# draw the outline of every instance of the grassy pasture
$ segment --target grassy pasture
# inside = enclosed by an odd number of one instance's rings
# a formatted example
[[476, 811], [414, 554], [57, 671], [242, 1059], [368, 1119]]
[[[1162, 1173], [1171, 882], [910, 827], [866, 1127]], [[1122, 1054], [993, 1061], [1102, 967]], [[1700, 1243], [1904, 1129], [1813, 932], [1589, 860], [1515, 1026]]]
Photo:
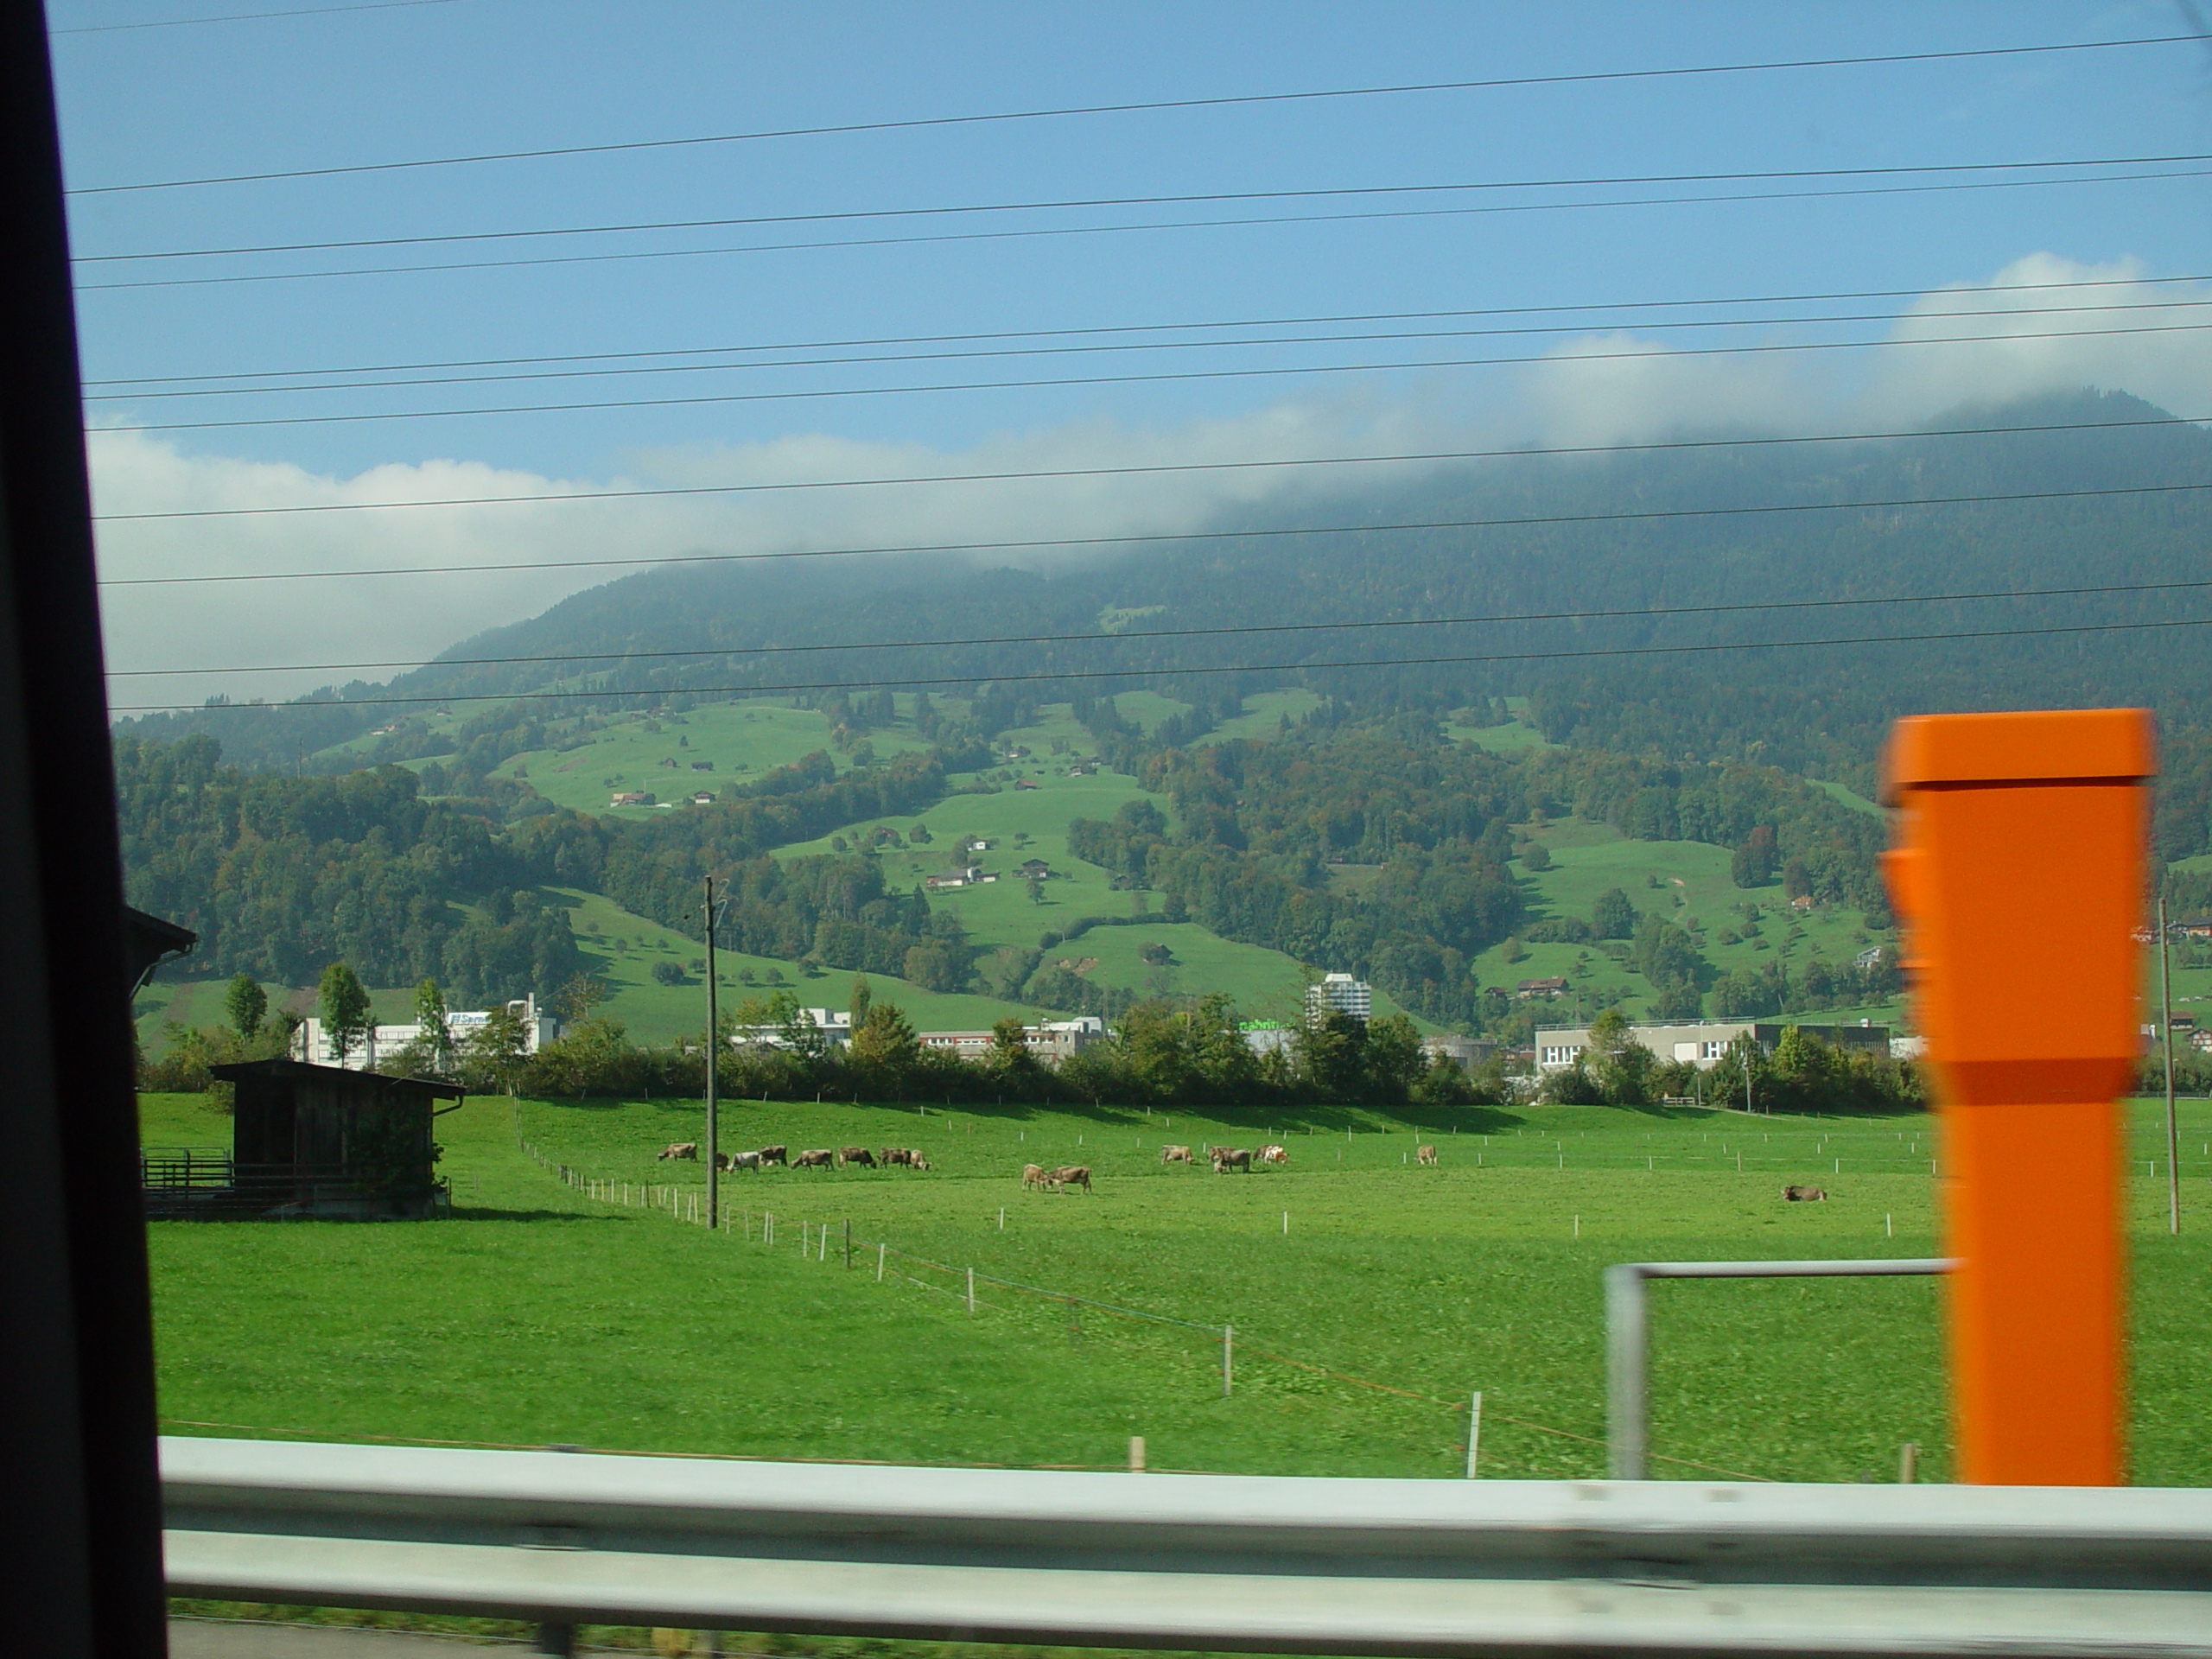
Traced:
[[[638, 813], [658, 809], [609, 809], [610, 796], [617, 791], [645, 791], [681, 804], [699, 788], [718, 791], [729, 783], [748, 781], [817, 750], [830, 752], [830, 727], [823, 714], [765, 701], [703, 705], [680, 715], [636, 715], [592, 734], [588, 741], [573, 749], [531, 751], [512, 757], [494, 770], [494, 775], [525, 779], [537, 792], [563, 806], [584, 811]], [[895, 727], [867, 734], [880, 760], [928, 746], [905, 727]], [[849, 758], [831, 753], [841, 771], [849, 765]], [[696, 762], [712, 763], [712, 772], [693, 771]]]
[[[740, 1226], [714, 1237], [657, 1208], [598, 1201], [563, 1185], [516, 1150], [504, 1099], [440, 1120], [461, 1210], [454, 1222], [410, 1226], [158, 1224], [153, 1228], [164, 1413], [175, 1420], [352, 1438], [377, 1435], [762, 1456], [1114, 1466], [1143, 1433], [1155, 1468], [1452, 1478], [1463, 1465], [1465, 1390], [1484, 1389], [1484, 1470], [1491, 1477], [1591, 1477], [1603, 1469], [1601, 1268], [1620, 1260], [1933, 1253], [1929, 1120], [1817, 1121], [1560, 1108], [1466, 1116], [1440, 1129], [1345, 1112], [1291, 1126], [1007, 1109], [992, 1115], [739, 1101], [725, 1108], [726, 1144], [920, 1146], [931, 1173], [778, 1170], [728, 1179]], [[1779, 1479], [1891, 1479], [1899, 1443], [1919, 1441], [1931, 1479], [1947, 1470], [1937, 1289], [1924, 1281], [1655, 1286], [1654, 1441], [1662, 1475], [1700, 1478], [1700, 1465]], [[2127, 1193], [2136, 1249], [2136, 1478], [2152, 1485], [2212, 1481], [2212, 1438], [2196, 1389], [2212, 1313], [2207, 1234], [2164, 1235], [2162, 1183], [2139, 1173]], [[698, 1103], [527, 1103], [520, 1121], [545, 1152], [601, 1179], [697, 1192], [699, 1171], [652, 1160], [658, 1146], [701, 1133]], [[957, 1294], [965, 1269], [1237, 1332], [1235, 1395], [1220, 1397], [1218, 1338], [991, 1286], [971, 1321]], [[1161, 1141], [1254, 1143], [1272, 1128], [1292, 1149], [1289, 1168], [1229, 1178], [1157, 1163]], [[149, 1140], [219, 1141], [227, 1126], [190, 1097], [149, 1097]], [[2188, 1103], [2187, 1204], [2212, 1198], [2212, 1108]], [[1097, 1171], [1094, 1196], [1024, 1191], [1020, 1164], [1082, 1160]], [[880, 1286], [866, 1246], [849, 1274], [837, 1247], [848, 1219], [857, 1238], [897, 1248]], [[1783, 1205], [1782, 1182], [1818, 1181], [1828, 1204]], [[2142, 1156], [2159, 1155], [2154, 1108], [2136, 1115]], [[1408, 1161], [1418, 1141], [1442, 1149], [1437, 1169]], [[829, 1224], [830, 1260], [801, 1248]]]
[[[1833, 965], [1846, 965], [1870, 943], [1890, 941], [1891, 931], [1868, 932], [1861, 913], [1835, 906], [1795, 913], [1777, 887], [1745, 891], [1732, 885], [1728, 850], [1699, 842], [1633, 841], [1610, 826], [1567, 817], [1529, 832], [1552, 856], [1550, 868], [1521, 874], [1537, 916], [1588, 918], [1597, 896], [1611, 887], [1622, 889], [1639, 913], [1655, 913], [1693, 930], [1703, 953], [1719, 972], [1755, 967], [1780, 957], [1796, 973], [1816, 952]], [[1584, 1013], [1592, 1016], [1606, 1004], [1605, 990], [1624, 991], [1635, 1000], [1650, 995], [1650, 986], [1624, 960], [1613, 960], [1605, 943], [1586, 945], [1526, 943], [1524, 960], [1509, 963], [1504, 945], [1494, 946], [1476, 957], [1475, 971], [1485, 985], [1510, 985], [1518, 980], [1559, 976], [1586, 991]], [[1897, 1017], [1895, 1004], [1805, 1014], [1808, 1023], [1867, 1016], [1886, 1024]], [[1758, 935], [1724, 941], [1724, 933], [1740, 932], [1744, 922], [1733, 907], [1754, 901], [1762, 912]], [[1559, 1021], [1572, 1022], [1573, 1010], [1570, 1001], [1560, 1006]]]

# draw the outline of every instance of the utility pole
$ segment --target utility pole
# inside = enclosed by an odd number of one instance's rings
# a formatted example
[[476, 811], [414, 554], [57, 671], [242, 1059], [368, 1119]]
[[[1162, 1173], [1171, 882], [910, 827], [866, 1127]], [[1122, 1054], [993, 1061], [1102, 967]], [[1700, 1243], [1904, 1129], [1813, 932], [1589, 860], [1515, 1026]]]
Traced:
[[716, 913], [711, 874], [705, 878], [704, 920], [708, 1020], [705, 1043], [704, 1085], [706, 1112], [706, 1154], [707, 1226], [710, 1234], [719, 1227], [718, 1109], [716, 1071], [719, 1049], [715, 944]]
[[2158, 901], [2158, 914], [2160, 950], [2162, 1011], [2161, 1028], [2164, 1040], [2166, 1119], [2169, 1159], [2169, 1189], [2170, 1232], [2178, 1235], [2180, 1221], [2174, 1061], [2170, 981], [2170, 945], [2165, 903], [2163, 895]]

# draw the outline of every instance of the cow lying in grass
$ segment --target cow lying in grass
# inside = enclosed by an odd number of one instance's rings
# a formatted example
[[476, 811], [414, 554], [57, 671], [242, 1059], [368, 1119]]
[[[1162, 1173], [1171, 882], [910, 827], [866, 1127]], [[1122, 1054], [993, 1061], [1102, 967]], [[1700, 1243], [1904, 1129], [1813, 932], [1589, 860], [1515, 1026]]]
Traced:
[[671, 1143], [656, 1155], [656, 1160], [688, 1159], [696, 1160], [699, 1149], [696, 1142]]
[[1785, 1200], [1792, 1202], [1808, 1201], [1824, 1201], [1827, 1196], [1823, 1189], [1811, 1185], [1789, 1185], [1783, 1188], [1783, 1195]]

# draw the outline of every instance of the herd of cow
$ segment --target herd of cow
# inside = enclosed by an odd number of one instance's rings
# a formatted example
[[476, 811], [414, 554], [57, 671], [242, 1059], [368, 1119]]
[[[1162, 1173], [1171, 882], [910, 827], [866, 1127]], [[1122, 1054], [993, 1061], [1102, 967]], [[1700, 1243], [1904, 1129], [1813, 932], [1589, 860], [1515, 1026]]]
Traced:
[[[920, 1151], [911, 1148], [884, 1147], [874, 1153], [858, 1146], [838, 1148], [803, 1149], [792, 1154], [785, 1145], [776, 1144], [751, 1151], [715, 1155], [716, 1169], [758, 1171], [771, 1164], [792, 1167], [842, 1167], [855, 1165], [869, 1167], [904, 1166], [926, 1172], [931, 1166]], [[656, 1160], [698, 1160], [700, 1149], [697, 1142], [671, 1143], [656, 1155]]]
[[[1254, 1163], [1287, 1165], [1290, 1160], [1287, 1149], [1279, 1144], [1267, 1144], [1256, 1151], [1218, 1147], [1209, 1147], [1207, 1154], [1215, 1173], [1224, 1173], [1234, 1167], [1249, 1174]], [[1167, 1145], [1161, 1147], [1160, 1161], [1163, 1165], [1176, 1163], [1190, 1165], [1196, 1162], [1191, 1147], [1185, 1145]]]

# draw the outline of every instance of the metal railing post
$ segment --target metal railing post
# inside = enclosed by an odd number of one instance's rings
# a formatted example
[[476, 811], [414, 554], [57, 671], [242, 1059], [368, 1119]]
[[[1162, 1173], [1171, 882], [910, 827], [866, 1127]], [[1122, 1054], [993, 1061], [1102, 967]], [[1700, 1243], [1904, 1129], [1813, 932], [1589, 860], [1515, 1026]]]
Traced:
[[1616, 1480], [1641, 1480], [1646, 1478], [1646, 1427], [1647, 1310], [1644, 1273], [1641, 1263], [1609, 1266], [1605, 1275], [1606, 1326], [1608, 1476]]

